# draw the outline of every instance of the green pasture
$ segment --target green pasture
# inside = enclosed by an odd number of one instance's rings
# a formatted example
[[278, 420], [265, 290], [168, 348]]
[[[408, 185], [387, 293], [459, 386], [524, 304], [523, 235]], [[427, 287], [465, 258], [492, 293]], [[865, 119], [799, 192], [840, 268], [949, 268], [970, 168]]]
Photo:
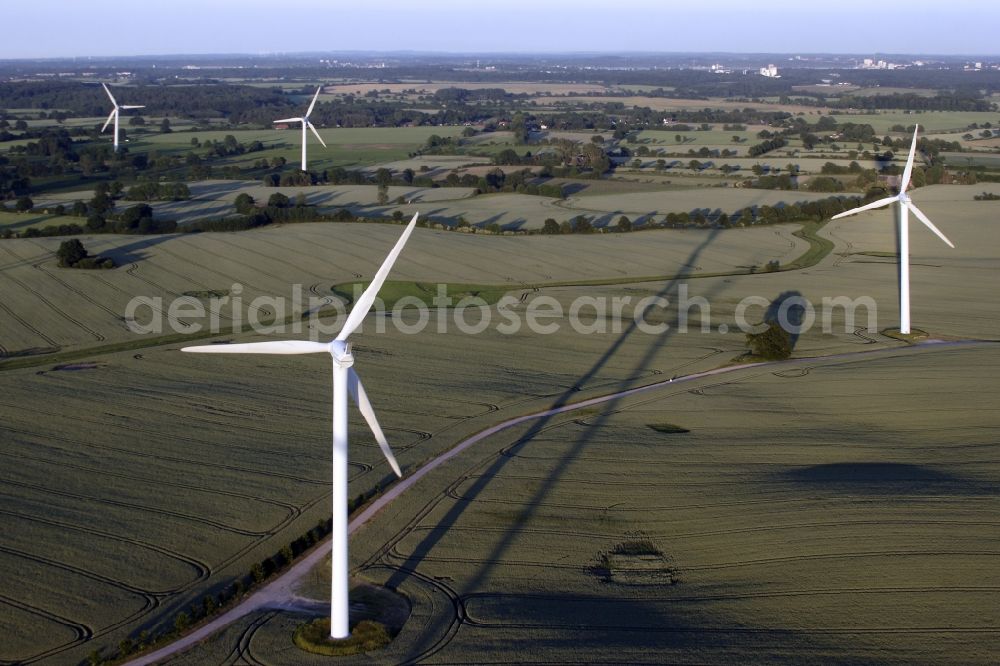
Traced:
[[879, 137], [887, 133], [891, 127], [898, 124], [907, 127], [914, 124], [919, 124], [923, 132], [964, 131], [972, 122], [981, 125], [986, 121], [996, 125], [1000, 122], [1000, 113], [994, 112], [922, 111], [924, 112], [884, 111], [872, 114], [848, 112], [835, 115], [839, 123], [851, 122], [871, 125]]
[[42, 228], [50, 225], [73, 224], [80, 224], [86, 221], [69, 216], [60, 216], [53, 213], [19, 213], [9, 210], [0, 212], [0, 230], [9, 230], [20, 233], [30, 228]]

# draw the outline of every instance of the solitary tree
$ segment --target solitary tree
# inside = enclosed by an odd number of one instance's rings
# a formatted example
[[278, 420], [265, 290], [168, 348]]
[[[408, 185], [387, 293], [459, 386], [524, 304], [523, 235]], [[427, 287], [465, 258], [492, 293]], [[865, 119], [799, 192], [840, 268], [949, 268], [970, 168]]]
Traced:
[[57, 256], [59, 260], [59, 265], [65, 267], [71, 267], [87, 257], [88, 253], [79, 239], [75, 238], [62, 242], [57, 252]]
[[790, 357], [792, 350], [791, 335], [776, 321], [770, 321], [766, 330], [760, 333], [747, 333], [746, 340], [748, 345], [754, 355], [767, 360], [782, 360]]

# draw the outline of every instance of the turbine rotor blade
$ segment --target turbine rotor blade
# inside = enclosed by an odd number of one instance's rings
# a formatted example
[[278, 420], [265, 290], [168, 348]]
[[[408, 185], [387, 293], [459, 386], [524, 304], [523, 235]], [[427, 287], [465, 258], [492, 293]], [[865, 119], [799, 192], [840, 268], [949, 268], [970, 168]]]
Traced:
[[145, 105], [124, 105], [118, 108], [125, 109], [137, 109], [146, 108]]
[[307, 120], [306, 122], [309, 128], [323, 146], [325, 149], [327, 146], [313, 124]]
[[116, 107], [118, 106], [116, 101], [106, 84], [102, 82], [102, 84], [101, 84], [109, 98]]
[[845, 217], [869, 210], [882, 207], [898, 201], [898, 197], [887, 197], [854, 209], [843, 212], [833, 216], [831, 219], [837, 219]]
[[268, 354], [291, 355], [329, 352], [329, 345], [325, 343], [295, 340], [288, 341], [272, 341], [255, 343], [235, 344], [222, 344], [195, 346], [182, 348], [180, 351], [198, 353], [243, 354]]
[[102, 134], [106, 130], [108, 126], [112, 121], [118, 112], [118, 107], [112, 110], [107, 119], [101, 130]]
[[287, 118], [285, 119], [280, 119], [272, 121], [272, 123], [279, 123], [298, 122], [302, 122], [306, 119], [302, 118]]
[[346, 322], [336, 338], [337, 341], [343, 341], [359, 326], [371, 307], [382, 285], [413, 230], [417, 221], [419, 213], [415, 213], [413, 217], [376, 274], [371, 283], [354, 306]]
[[915, 128], [913, 137], [908, 157], [900, 185], [900, 193], [905, 193], [909, 184], [914, 162], [915, 152], [917, 141], [917, 134], [919, 127], [918, 124]]
[[915, 216], [933, 232], [945, 243], [949, 246], [954, 249], [955, 247], [953, 243], [934, 225], [926, 215], [911, 202], [907, 201], [906, 205]]
[[308, 118], [312, 112], [316, 103], [321, 90], [321, 86], [318, 86], [315, 94], [304, 117]]
[[401, 470], [389, 446], [385, 436], [377, 420], [373, 408], [356, 371], [351, 367], [348, 371], [348, 390], [374, 435], [384, 456], [397, 476], [402, 479]]

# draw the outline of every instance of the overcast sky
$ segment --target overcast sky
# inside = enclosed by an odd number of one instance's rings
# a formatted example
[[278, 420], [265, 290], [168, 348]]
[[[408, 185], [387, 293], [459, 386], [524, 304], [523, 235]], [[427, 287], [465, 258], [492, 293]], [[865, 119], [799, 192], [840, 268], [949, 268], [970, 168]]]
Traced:
[[963, 0], [888, 2], [881, 0], [784, 1], [680, 0], [500, 0], [495, 2], [440, 0], [153, 0], [22, 0], [4, 4], [0, 58], [199, 53], [257, 53], [360, 50], [379, 51], [406, 50], [451, 52], [682, 51], [973, 54], [1000, 54], [1000, 3]]

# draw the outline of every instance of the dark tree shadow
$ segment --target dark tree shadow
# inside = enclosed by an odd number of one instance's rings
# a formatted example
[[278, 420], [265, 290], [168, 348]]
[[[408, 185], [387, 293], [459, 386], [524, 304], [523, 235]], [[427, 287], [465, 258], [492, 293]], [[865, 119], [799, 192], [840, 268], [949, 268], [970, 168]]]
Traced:
[[111, 257], [117, 266], [121, 266], [142, 261], [149, 256], [144, 250], [154, 246], [182, 236], [184, 234], [165, 234], [161, 235], [146, 236], [139, 240], [128, 244], [101, 251], [101, 257]]
[[1000, 490], [996, 484], [961, 477], [926, 466], [906, 463], [886, 462], [841, 462], [816, 465], [788, 470], [777, 475], [780, 479], [827, 490], [849, 493], [865, 493], [877, 495], [902, 494], [930, 494], [991, 495]]
[[791, 346], [793, 351], [798, 341], [805, 317], [806, 310], [801, 292], [791, 290], [783, 292], [771, 302], [765, 313], [764, 319], [765, 323], [777, 322], [789, 333]]

